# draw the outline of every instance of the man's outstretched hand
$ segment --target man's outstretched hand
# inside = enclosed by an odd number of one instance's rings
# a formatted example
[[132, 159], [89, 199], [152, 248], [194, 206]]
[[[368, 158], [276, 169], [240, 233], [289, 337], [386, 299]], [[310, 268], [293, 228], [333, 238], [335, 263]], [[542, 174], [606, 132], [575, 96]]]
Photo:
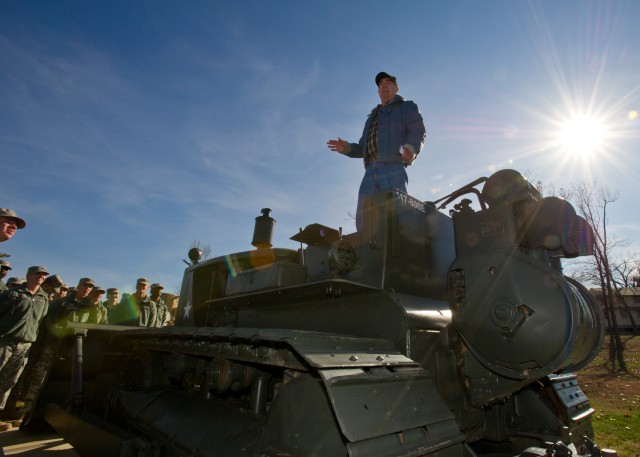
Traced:
[[340, 138], [336, 139], [338, 140], [328, 140], [327, 144], [330, 150], [342, 153], [346, 152], [348, 149], [349, 144], [347, 141], [343, 140]]

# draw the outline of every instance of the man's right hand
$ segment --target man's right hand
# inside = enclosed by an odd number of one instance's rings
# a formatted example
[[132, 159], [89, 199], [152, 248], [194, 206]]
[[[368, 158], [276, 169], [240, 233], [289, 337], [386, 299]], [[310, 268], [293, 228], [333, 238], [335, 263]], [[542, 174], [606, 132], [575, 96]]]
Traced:
[[349, 144], [347, 141], [343, 140], [340, 138], [336, 139], [338, 140], [328, 140], [327, 144], [330, 150], [335, 151], [341, 153], [347, 152], [349, 148]]

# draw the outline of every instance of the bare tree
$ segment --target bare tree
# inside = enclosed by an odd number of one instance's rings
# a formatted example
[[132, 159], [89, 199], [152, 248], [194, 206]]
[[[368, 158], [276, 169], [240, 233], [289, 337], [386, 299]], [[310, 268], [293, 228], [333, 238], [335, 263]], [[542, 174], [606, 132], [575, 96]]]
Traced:
[[638, 269], [640, 256], [638, 253], [628, 254], [628, 257], [620, 260], [612, 267], [614, 276], [619, 286], [624, 288], [639, 287], [635, 283], [635, 278], [637, 278], [639, 273]]
[[631, 277], [631, 281], [632, 287], [640, 287], [640, 267], [638, 264], [638, 262], [636, 262], [636, 274], [632, 276]]
[[[205, 244], [198, 240], [194, 240], [191, 245], [189, 249], [200, 249], [201, 255], [199, 261], [203, 261], [209, 258], [211, 255], [212, 250], [209, 244]], [[188, 265], [191, 266], [193, 263], [184, 259], [181, 260]]]
[[182, 287], [182, 280], [175, 284], [173, 291], [173, 295], [178, 296], [180, 296]]
[[567, 195], [574, 203], [578, 212], [592, 226], [594, 233], [594, 244], [593, 269], [584, 271], [583, 274], [600, 288], [604, 307], [604, 311], [608, 324], [610, 346], [609, 361], [612, 371], [616, 369], [616, 362], [620, 371], [627, 371], [624, 355], [624, 345], [620, 336], [614, 305], [616, 300], [621, 295], [613, 274], [614, 268], [611, 255], [613, 249], [625, 243], [610, 236], [607, 228], [609, 205], [616, 201], [619, 196], [617, 192], [612, 193], [606, 187], [598, 187], [595, 183], [589, 184], [583, 183], [573, 184]]
[[201, 253], [201, 259], [199, 260], [203, 261], [206, 260], [211, 256], [212, 250], [209, 244], [206, 244], [198, 240], [196, 240], [192, 243], [191, 248], [196, 248], [200, 249]]

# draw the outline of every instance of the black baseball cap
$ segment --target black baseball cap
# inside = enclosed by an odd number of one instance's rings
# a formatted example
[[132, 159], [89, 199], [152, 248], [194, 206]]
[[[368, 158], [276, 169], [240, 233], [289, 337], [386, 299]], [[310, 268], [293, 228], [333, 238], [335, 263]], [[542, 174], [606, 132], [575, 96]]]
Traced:
[[388, 74], [389, 73], [383, 72], [379, 72], [376, 76], [375, 78], [376, 86], [378, 86], [383, 78], [387, 78], [390, 80], [397, 86], [397, 81], [396, 77]]

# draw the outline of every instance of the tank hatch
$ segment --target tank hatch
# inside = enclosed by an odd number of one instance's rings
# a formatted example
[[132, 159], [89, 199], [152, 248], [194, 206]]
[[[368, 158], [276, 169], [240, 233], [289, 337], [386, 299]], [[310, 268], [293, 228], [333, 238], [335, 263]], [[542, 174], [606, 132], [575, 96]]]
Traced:
[[310, 246], [315, 246], [330, 245], [342, 237], [340, 231], [317, 223], [315, 223], [307, 226], [298, 233], [290, 238], [291, 240], [306, 244]]

